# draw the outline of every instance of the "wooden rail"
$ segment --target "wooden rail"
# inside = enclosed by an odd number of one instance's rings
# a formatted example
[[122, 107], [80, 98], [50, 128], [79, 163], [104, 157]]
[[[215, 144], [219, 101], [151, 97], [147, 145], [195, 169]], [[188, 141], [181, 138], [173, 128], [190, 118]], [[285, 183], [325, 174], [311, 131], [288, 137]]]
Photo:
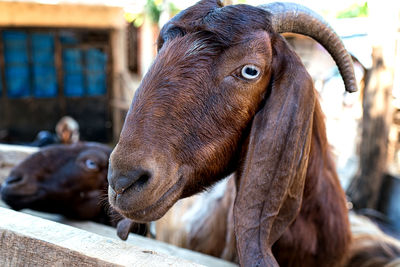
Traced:
[[108, 238], [92, 233], [72, 227], [11, 210], [0, 208], [0, 261], [3, 266], [202, 266], [198, 264], [171, 256], [160, 254], [151, 250], [144, 249], [119, 240]]

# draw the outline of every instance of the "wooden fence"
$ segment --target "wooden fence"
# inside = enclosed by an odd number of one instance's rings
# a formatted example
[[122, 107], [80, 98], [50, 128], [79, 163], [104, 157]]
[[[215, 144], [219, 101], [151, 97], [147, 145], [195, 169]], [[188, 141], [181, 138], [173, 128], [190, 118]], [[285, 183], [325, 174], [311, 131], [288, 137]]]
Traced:
[[[91, 222], [81, 222], [68, 220], [59, 215], [50, 214], [28, 210], [23, 213], [7, 209], [5, 204], [0, 201], [0, 266], [209, 266], [232, 267], [237, 265], [213, 257], [133, 234], [130, 234], [127, 241], [122, 241], [118, 239], [115, 228]], [[0, 145], [0, 183], [4, 180], [11, 168], [20, 162], [32, 153], [36, 152], [38, 148], [8, 145]]]

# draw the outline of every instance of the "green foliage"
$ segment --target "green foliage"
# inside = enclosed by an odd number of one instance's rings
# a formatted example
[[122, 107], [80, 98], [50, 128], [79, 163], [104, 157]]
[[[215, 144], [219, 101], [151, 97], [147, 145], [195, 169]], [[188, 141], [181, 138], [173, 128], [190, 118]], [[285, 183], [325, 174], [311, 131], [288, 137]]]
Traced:
[[[162, 0], [147, 0], [147, 3], [146, 3], [142, 12], [134, 13], [128, 13], [130, 12], [125, 13], [125, 18], [129, 23], [133, 23], [135, 27], [139, 27], [143, 24], [145, 16], [147, 16], [151, 19], [152, 23], [153, 23], [157, 24], [160, 18], [161, 12], [162, 12], [164, 7], [163, 2]], [[177, 7], [171, 2], [169, 2], [169, 11], [171, 16], [173, 16], [180, 12], [180, 9]]]
[[176, 5], [171, 2], [169, 4], [170, 15], [173, 16], [174, 16], [181, 11]]
[[145, 8], [146, 13], [148, 14], [150, 18], [153, 23], [158, 23], [162, 9], [162, 1], [158, 0], [147, 0], [147, 2]]
[[348, 8], [342, 11], [337, 14], [337, 18], [348, 18], [363, 17], [367, 17], [368, 15], [368, 5], [366, 1], [363, 5], [357, 4], [355, 4]]

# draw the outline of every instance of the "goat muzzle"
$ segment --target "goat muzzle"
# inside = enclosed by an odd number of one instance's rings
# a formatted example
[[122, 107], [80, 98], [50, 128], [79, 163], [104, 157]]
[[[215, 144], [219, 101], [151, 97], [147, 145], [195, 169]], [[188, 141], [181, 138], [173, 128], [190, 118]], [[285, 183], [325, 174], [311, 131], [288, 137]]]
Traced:
[[[149, 161], [143, 160], [141, 161], [137, 159], [136, 164], [132, 164], [131, 167], [122, 167], [111, 157], [108, 176], [109, 188], [109, 202], [117, 211], [126, 217], [137, 222], [143, 222], [152, 221], [158, 219], [165, 214], [170, 207], [179, 199], [182, 193], [181, 187], [183, 180], [177, 171], [166, 168], [159, 162]], [[164, 172], [159, 170], [167, 170]]]
[[110, 166], [109, 170], [108, 181], [111, 188], [115, 191], [117, 195], [124, 193], [127, 190], [133, 190], [139, 192], [145, 187], [147, 183], [151, 178], [152, 176], [150, 171], [140, 168], [129, 171], [126, 175], [122, 175], [115, 171], [114, 172]]

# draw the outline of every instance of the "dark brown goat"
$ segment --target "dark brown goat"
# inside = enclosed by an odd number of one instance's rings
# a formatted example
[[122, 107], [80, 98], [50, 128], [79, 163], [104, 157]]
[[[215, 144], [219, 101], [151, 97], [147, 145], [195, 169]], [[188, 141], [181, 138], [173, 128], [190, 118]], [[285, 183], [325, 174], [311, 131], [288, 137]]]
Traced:
[[335, 266], [342, 262], [346, 255], [351, 237], [344, 194], [339, 183], [326, 137], [324, 120], [312, 82], [304, 66], [279, 33], [294, 32], [309, 35], [326, 47], [338, 65], [348, 91], [356, 90], [352, 63], [338, 36], [316, 14], [305, 8], [294, 4], [275, 4], [257, 7], [241, 5], [223, 7], [215, 0], [203, 0], [179, 14], [163, 27], [158, 40], [158, 55], [135, 95], [118, 143], [110, 157], [109, 190], [109, 202], [122, 214], [136, 221], [149, 221], [159, 219], [179, 199], [192, 195], [203, 190], [234, 171], [238, 190], [234, 205], [234, 227], [239, 260], [242, 266], [315, 266]]
[[[55, 145], [44, 148], [30, 156], [14, 168], [1, 186], [0, 194], [3, 201], [15, 210], [30, 209], [47, 212], [61, 214], [69, 218], [81, 220], [90, 220], [108, 225], [115, 225], [123, 218], [109, 207], [106, 202], [107, 184], [108, 161], [111, 150], [108, 146], [96, 143], [81, 142], [73, 145]], [[138, 233], [145, 234], [146, 230], [145, 225], [136, 225], [131, 227]]]

